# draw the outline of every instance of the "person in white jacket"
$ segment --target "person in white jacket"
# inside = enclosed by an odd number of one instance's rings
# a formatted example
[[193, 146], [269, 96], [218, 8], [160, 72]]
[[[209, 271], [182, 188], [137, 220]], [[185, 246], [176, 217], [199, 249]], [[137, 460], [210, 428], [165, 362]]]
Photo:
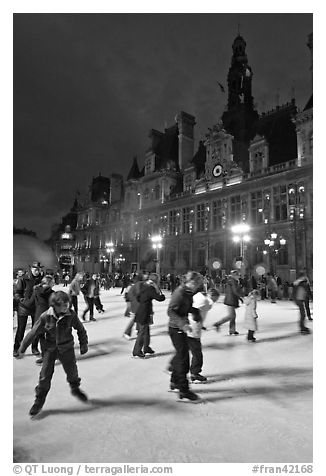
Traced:
[[247, 340], [255, 343], [256, 339], [253, 334], [257, 331], [257, 321], [258, 316], [256, 311], [257, 303], [257, 299], [259, 294], [259, 290], [253, 289], [248, 295], [244, 297], [245, 309], [244, 326], [248, 331]]
[[207, 296], [205, 292], [197, 292], [193, 297], [193, 307], [199, 309], [200, 313], [200, 321], [191, 314], [188, 315], [190, 330], [187, 331], [187, 337], [188, 343], [192, 356], [190, 367], [191, 379], [191, 383], [198, 383], [207, 381], [207, 378], [202, 375], [201, 374], [203, 363], [203, 358], [201, 340], [201, 334], [204, 321], [208, 312], [211, 308], [214, 302], [218, 301], [219, 293], [214, 287], [208, 290]]

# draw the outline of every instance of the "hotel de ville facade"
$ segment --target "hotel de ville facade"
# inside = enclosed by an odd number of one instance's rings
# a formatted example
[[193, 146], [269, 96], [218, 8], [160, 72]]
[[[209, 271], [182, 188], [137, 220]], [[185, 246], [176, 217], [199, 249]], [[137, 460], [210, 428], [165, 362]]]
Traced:
[[[231, 63], [227, 78], [227, 107], [217, 124], [213, 124], [195, 151], [194, 140], [196, 117], [184, 111], [177, 112], [174, 123], [162, 132], [152, 129], [149, 134], [150, 144], [144, 158], [144, 167], [140, 168], [135, 157], [126, 180], [116, 173], [110, 178], [100, 177], [94, 178], [89, 195], [79, 205], [73, 257], [76, 271], [103, 272], [118, 269], [124, 272], [144, 269], [155, 270], [159, 259], [161, 273], [182, 273], [190, 269], [222, 276], [236, 266], [249, 275], [271, 271], [286, 280], [293, 281], [300, 270], [306, 269], [311, 280], [313, 269], [313, 102], [308, 90], [306, 106], [298, 112], [294, 98], [268, 112], [260, 114], [255, 110], [252, 86], [253, 73], [247, 57], [245, 40], [238, 34], [233, 43]], [[233, 226], [248, 224], [248, 232], [235, 235]], [[162, 247], [158, 250], [153, 249], [151, 237], [161, 236]], [[312, 33], [307, 44], [312, 54]], [[112, 243], [113, 247], [108, 255], [107, 243]]]

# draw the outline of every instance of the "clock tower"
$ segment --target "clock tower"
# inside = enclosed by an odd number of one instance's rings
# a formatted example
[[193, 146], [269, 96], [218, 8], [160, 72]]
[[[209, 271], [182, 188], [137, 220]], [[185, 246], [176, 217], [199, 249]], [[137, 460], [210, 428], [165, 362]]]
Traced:
[[222, 119], [225, 130], [234, 137], [233, 152], [235, 161], [246, 173], [249, 169], [249, 155], [248, 150], [250, 141], [254, 136], [254, 125], [258, 119], [258, 114], [254, 107], [252, 93], [252, 79], [253, 75], [252, 70], [248, 63], [246, 52], [246, 42], [239, 34], [235, 39], [232, 46], [233, 53], [227, 79], [228, 85], [228, 101], [227, 110], [222, 114]]

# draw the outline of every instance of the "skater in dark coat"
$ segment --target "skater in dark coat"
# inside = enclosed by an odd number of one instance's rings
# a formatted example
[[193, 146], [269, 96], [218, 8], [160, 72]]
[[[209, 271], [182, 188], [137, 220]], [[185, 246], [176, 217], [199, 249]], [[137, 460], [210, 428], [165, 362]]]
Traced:
[[51, 296], [49, 309], [42, 314], [31, 330], [26, 336], [20, 346], [18, 354], [18, 358], [22, 358], [24, 353], [35, 337], [41, 334], [45, 334], [45, 350], [43, 363], [39, 378], [39, 383], [35, 389], [36, 395], [35, 401], [29, 412], [32, 416], [40, 412], [45, 402], [46, 397], [50, 389], [55, 366], [55, 362], [57, 358], [61, 361], [64, 370], [67, 376], [67, 380], [70, 385], [72, 394], [82, 401], [87, 401], [87, 396], [79, 389], [80, 383], [74, 349], [74, 340], [72, 332], [72, 328], [77, 330], [80, 347], [80, 353], [85, 354], [88, 350], [88, 340], [86, 330], [74, 311], [70, 309], [70, 300], [68, 295], [62, 291], [58, 291]]
[[[13, 353], [14, 357], [18, 357], [18, 349], [24, 337], [28, 316], [31, 316], [32, 324], [34, 326], [35, 318], [35, 303], [34, 286], [40, 283], [43, 277], [42, 268], [43, 266], [38, 262], [33, 262], [30, 268], [30, 271], [23, 276], [19, 278], [16, 284], [15, 293], [14, 297], [18, 304], [17, 313], [18, 326], [16, 332]], [[40, 355], [37, 345], [37, 341], [32, 342], [32, 353], [35, 355]]]
[[199, 322], [201, 318], [199, 309], [193, 308], [193, 296], [203, 285], [203, 278], [199, 273], [191, 271], [187, 273], [184, 284], [180, 285], [173, 293], [168, 307], [169, 325], [169, 334], [176, 353], [171, 362], [171, 369], [172, 371], [170, 385], [170, 390], [179, 390], [179, 395], [180, 399], [186, 399], [190, 401], [194, 401], [199, 400], [199, 396], [190, 390], [187, 376], [190, 364], [189, 359], [189, 348], [187, 332], [192, 330], [189, 324], [188, 314], [192, 313], [194, 320]]
[[150, 325], [152, 322], [153, 309], [152, 304], [153, 299], [160, 301], [164, 301], [165, 297], [158, 286], [159, 276], [155, 273], [151, 273], [148, 280], [146, 281], [141, 289], [138, 299], [139, 303], [135, 316], [135, 320], [138, 324], [139, 330], [133, 350], [133, 357], [145, 358], [145, 354], [153, 354], [154, 350], [149, 346], [150, 342]]
[[[141, 290], [143, 286], [147, 280], [149, 275], [145, 272], [134, 277], [134, 282], [128, 292], [128, 298], [130, 301], [130, 320], [124, 332], [123, 337], [128, 340], [130, 340], [133, 327], [135, 323], [135, 317], [139, 304], [138, 298]], [[138, 329], [138, 323], [137, 325], [137, 331]]]

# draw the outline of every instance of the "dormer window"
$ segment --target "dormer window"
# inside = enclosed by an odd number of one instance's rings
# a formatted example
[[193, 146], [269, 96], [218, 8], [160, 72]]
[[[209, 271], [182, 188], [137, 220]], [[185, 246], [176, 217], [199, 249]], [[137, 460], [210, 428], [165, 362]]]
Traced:
[[153, 155], [149, 157], [148, 156], [145, 162], [145, 173], [146, 175], [151, 173], [155, 171], [155, 156]]

